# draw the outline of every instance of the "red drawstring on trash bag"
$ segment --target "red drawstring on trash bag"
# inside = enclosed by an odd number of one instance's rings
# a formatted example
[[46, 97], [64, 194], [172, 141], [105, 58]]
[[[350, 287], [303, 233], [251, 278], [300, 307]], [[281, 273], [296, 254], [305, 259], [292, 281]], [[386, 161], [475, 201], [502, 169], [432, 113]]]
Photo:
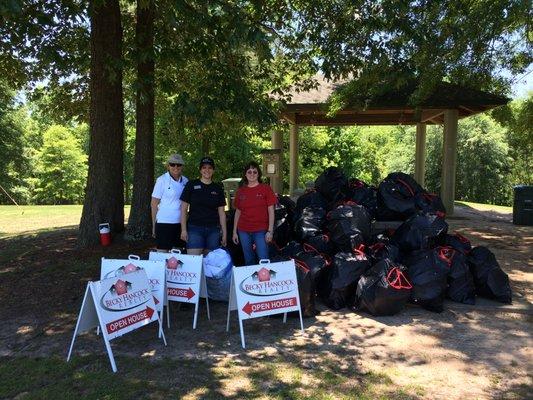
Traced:
[[[393, 267], [388, 273], [386, 278], [389, 285], [395, 289], [399, 290], [402, 289], [412, 289], [412, 285], [407, 278], [403, 273], [398, 267]], [[396, 274], [393, 280], [393, 274]]]
[[450, 247], [447, 246], [439, 248], [438, 257], [447, 263], [448, 266], [451, 266], [453, 258], [455, 254], [455, 250]]

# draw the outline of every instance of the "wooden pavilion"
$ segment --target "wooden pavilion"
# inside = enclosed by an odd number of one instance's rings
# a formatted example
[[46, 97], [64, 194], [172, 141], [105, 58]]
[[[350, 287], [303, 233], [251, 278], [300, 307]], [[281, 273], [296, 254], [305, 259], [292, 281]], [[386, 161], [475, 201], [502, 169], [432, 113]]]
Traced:
[[[325, 80], [322, 76], [317, 76], [318, 87], [309, 91], [290, 93], [290, 101], [286, 103], [281, 111], [281, 119], [289, 123], [290, 128], [289, 151], [289, 179], [290, 192], [292, 196], [297, 188], [298, 176], [299, 126], [338, 126], [361, 125], [416, 125], [415, 179], [424, 187], [426, 148], [426, 124], [443, 124], [443, 150], [441, 184], [441, 197], [449, 215], [453, 214], [453, 209], [455, 194], [455, 182], [457, 151], [457, 138], [458, 120], [506, 104], [510, 99], [485, 92], [447, 83], [440, 83], [431, 95], [416, 108], [408, 105], [408, 99], [415, 89], [417, 84], [408, 85], [400, 91], [391, 91], [374, 100], [363, 110], [347, 107], [332, 117], [327, 116], [327, 100], [343, 84]], [[272, 149], [282, 149], [282, 131], [272, 133]], [[275, 178], [272, 183], [277, 192], [281, 187], [281, 178]]]

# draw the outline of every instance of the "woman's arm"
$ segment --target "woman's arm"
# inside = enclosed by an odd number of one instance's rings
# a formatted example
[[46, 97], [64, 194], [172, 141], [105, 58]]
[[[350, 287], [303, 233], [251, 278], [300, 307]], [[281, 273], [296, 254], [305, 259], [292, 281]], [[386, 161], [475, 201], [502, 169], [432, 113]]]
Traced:
[[155, 239], [156, 214], [157, 215], [158, 208], [160, 201], [160, 199], [153, 197], [151, 199], [151, 208], [152, 228], [152, 235]]
[[241, 211], [238, 209], [235, 210], [233, 229], [232, 238], [234, 243], [236, 244], [240, 243], [239, 242], [237, 231], [238, 223], [240, 217]]
[[227, 242], [227, 227], [226, 220], [225, 207], [221, 205], [218, 209], [219, 219], [222, 232], [222, 236], [221, 243], [222, 246], [226, 246]]
[[186, 202], [182, 200], [181, 201], [180, 219], [181, 225], [181, 232], [180, 239], [186, 242], [188, 241], [187, 224], [187, 215], [189, 207], [189, 203]]
[[272, 241], [273, 235], [273, 230], [275, 215], [274, 209], [274, 205], [270, 205], [269, 207], [268, 205], [268, 230], [265, 236], [265, 240], [268, 244]]

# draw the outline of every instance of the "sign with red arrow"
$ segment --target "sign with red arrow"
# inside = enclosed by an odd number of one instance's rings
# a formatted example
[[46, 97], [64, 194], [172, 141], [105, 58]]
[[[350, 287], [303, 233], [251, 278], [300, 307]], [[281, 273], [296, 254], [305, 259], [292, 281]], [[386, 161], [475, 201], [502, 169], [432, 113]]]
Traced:
[[191, 287], [187, 288], [189, 289], [183, 288], [178, 288], [172, 287], [174, 288], [167, 288], [167, 295], [170, 297], [187, 298], [185, 299], [189, 300], [195, 296], [195, 293]]
[[[163, 261], [156, 261], [140, 260], [138, 256], [130, 255], [128, 259], [108, 259], [102, 258], [101, 265], [101, 279], [105, 279], [115, 277], [119, 277], [125, 282], [130, 273], [142, 270], [146, 272], [156, 307], [156, 311], [162, 313], [165, 296], [165, 265]], [[122, 290], [119, 284], [118, 289]]]
[[138, 271], [129, 273], [120, 277], [109, 278], [93, 283], [97, 291], [99, 313], [101, 321], [105, 327], [105, 332], [108, 336], [110, 340], [147, 324], [158, 319], [154, 312], [157, 308], [147, 275], [144, 269], [139, 269]]
[[261, 260], [260, 264], [249, 266], [233, 268], [229, 302], [228, 307], [227, 330], [229, 330], [230, 312], [234, 310], [238, 310], [242, 347], [245, 348], [245, 342], [243, 326], [243, 320], [277, 314], [285, 313], [284, 322], [286, 322], [286, 313], [295, 311], [299, 312], [301, 328], [303, 332], [303, 322], [301, 313], [298, 286], [294, 261], [271, 263], [267, 260]]
[[203, 256], [199, 255], [195, 255], [181, 254], [180, 249], [172, 249], [170, 253], [154, 252], [150, 252], [149, 259], [165, 262], [165, 282], [166, 288], [165, 305], [167, 308], [167, 324], [170, 329], [170, 302], [185, 302], [195, 305], [193, 320], [193, 329], [195, 329], [198, 317], [198, 311], [201, 297], [205, 298], [206, 302], [208, 319], [210, 319], [210, 315], [206, 281], [203, 269]]
[[274, 300], [252, 303], [248, 301], [242, 309], [244, 312], [250, 316], [254, 313], [267, 312], [273, 310], [278, 310], [297, 306], [298, 302], [296, 297]]
[[145, 270], [136, 266], [132, 263], [135, 267], [129, 266], [123, 269], [121, 274], [94, 282], [89, 282], [85, 294], [67, 358], [69, 360], [72, 352], [76, 336], [83, 332], [93, 330], [98, 327], [102, 334], [113, 371], [117, 370], [112, 350], [110, 344], [111, 340], [155, 321], [159, 323], [158, 333], [166, 345], [166, 340], [162, 331], [162, 325], [156, 307], [155, 300], [149, 280]]
[[177, 252], [165, 253], [151, 252], [149, 256], [150, 260], [164, 261], [165, 265], [165, 276], [167, 289], [166, 293], [168, 301], [172, 301], [194, 303], [198, 303], [198, 295], [202, 279], [202, 256], [185, 255]]
[[107, 333], [110, 334], [126, 328], [133, 325], [137, 324], [144, 325], [147, 323], [149, 323], [152, 318], [154, 311], [155, 310], [147, 306], [146, 309], [139, 311], [106, 324]]

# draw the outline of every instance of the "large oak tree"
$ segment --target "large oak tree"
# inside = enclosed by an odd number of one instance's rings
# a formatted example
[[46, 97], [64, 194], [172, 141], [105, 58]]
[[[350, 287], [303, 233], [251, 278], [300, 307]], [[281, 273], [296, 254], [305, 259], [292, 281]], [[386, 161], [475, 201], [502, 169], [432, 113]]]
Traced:
[[110, 224], [112, 232], [122, 232], [124, 228], [123, 147], [124, 137], [124, 110], [122, 90], [122, 28], [119, 0], [92, 0], [90, 4], [89, 13], [91, 25], [90, 102], [90, 143], [88, 179], [78, 237], [81, 246], [95, 243], [98, 239], [98, 225], [106, 221]]

